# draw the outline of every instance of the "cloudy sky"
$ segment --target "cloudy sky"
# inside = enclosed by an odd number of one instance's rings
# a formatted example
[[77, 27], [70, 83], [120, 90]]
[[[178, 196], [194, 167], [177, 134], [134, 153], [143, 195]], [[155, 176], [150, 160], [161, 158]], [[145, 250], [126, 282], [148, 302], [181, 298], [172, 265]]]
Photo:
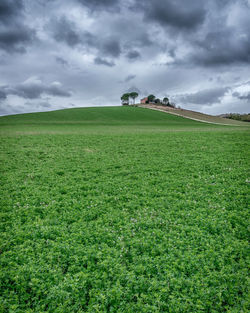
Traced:
[[171, 100], [181, 107], [213, 114], [232, 112], [250, 112], [250, 0], [35, 0], [0, 0], [0, 115], [26, 112], [43, 111], [64, 108], [87, 106], [120, 105], [121, 94], [127, 91], [138, 90], [141, 97], [152, 93], [159, 97], [169, 96]]

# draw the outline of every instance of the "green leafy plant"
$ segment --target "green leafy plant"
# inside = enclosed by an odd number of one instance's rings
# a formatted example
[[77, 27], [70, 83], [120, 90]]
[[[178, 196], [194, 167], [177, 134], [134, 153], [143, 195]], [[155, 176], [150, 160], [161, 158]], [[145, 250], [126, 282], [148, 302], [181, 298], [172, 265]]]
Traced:
[[248, 218], [247, 201], [249, 185], [249, 131], [243, 127], [226, 127], [201, 123], [165, 113], [134, 107], [111, 107], [107, 108], [74, 109], [51, 112], [0, 117], [1, 153], [1, 171], [0, 302], [0, 312], [146, 312], [247, 312], [249, 308], [248, 295], [248, 268], [249, 264], [248, 247]]

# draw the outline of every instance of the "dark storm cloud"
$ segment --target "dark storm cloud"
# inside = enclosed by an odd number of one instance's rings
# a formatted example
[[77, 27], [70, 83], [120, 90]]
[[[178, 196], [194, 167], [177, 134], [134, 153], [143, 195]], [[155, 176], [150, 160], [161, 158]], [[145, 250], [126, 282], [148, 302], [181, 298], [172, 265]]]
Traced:
[[130, 60], [134, 60], [140, 58], [141, 54], [137, 51], [136, 50], [133, 50], [129, 51], [126, 55], [126, 57]]
[[[70, 107], [67, 96], [76, 106], [89, 105], [119, 104], [121, 95], [130, 84], [135, 82], [137, 87], [143, 91], [142, 96], [151, 93], [163, 98], [166, 94], [178, 95], [176, 103], [189, 103], [187, 107], [212, 113], [231, 108], [234, 103], [242, 110], [248, 105], [249, 89], [242, 83], [248, 81], [250, 58], [250, 6], [248, 0], [126, 0], [59, 0], [0, 0], [0, 87], [0, 99], [2, 106], [9, 104], [9, 113], [28, 111], [32, 110], [32, 102], [37, 110], [46, 110], [48, 101], [44, 97], [49, 96], [53, 97], [53, 108]], [[47, 83], [55, 81], [63, 81], [63, 86], [59, 83]], [[129, 89], [134, 92], [136, 86]], [[191, 94], [190, 90], [198, 91]], [[37, 77], [43, 77], [44, 81]]]
[[223, 1], [214, 0], [206, 3], [207, 18], [201, 28], [193, 35], [188, 37], [188, 42], [183, 37], [183, 43], [186, 43], [190, 45], [190, 53], [185, 56], [182, 61], [185, 63], [200, 66], [210, 67], [211, 68], [215, 66], [238, 65], [245, 64], [250, 62], [250, 35], [249, 31], [250, 27], [250, 21], [249, 17], [250, 13], [250, 7], [248, 2], [244, 0], [232, 1], [233, 0]]
[[100, 38], [96, 35], [91, 33], [88, 31], [83, 31], [77, 28], [76, 24], [68, 19], [64, 16], [56, 20], [52, 20], [48, 26], [48, 28], [52, 31], [54, 39], [59, 42], [65, 42], [69, 47], [73, 48], [77, 46], [84, 48], [90, 48], [94, 49], [103, 56], [107, 56], [115, 58], [119, 57], [121, 53], [121, 49], [119, 40], [115, 38], [111, 37], [105, 37], [101, 34]]
[[100, 57], [96, 57], [94, 60], [94, 63], [98, 65], [104, 65], [110, 67], [116, 66], [114, 65], [116, 64], [112, 61], [109, 61], [105, 59]]
[[24, 8], [22, 0], [1, 0], [0, 5], [0, 49], [1, 49], [9, 53], [17, 52], [22, 53], [26, 51], [27, 45], [31, 44], [35, 37], [35, 31], [28, 26], [23, 23], [23, 8]]
[[3, 86], [2, 89], [6, 96], [9, 95], [15, 95], [25, 99], [37, 99], [41, 97], [43, 95], [47, 95], [63, 97], [70, 97], [71, 95], [70, 91], [66, 91], [64, 87], [58, 82], [54, 82], [50, 84], [44, 84], [42, 81], [35, 77], [32, 77], [20, 84], [13, 86]]
[[64, 17], [59, 18], [61, 19], [53, 20], [50, 25], [50, 26], [53, 30], [53, 35], [56, 40], [60, 42], [64, 42], [68, 45], [72, 47], [76, 46], [82, 42], [82, 40], [76, 28], [75, 24]]
[[103, 10], [108, 11], [119, 11], [119, 7], [120, 1], [118, 0], [77, 0], [78, 2], [84, 6], [92, 11], [101, 11]]
[[232, 92], [232, 96], [237, 98], [241, 100], [248, 100], [246, 101], [250, 102], [250, 92], [243, 94], [242, 94], [238, 92], [234, 92], [233, 94]]
[[250, 62], [250, 33], [239, 35], [235, 30], [231, 29], [226, 29], [221, 31], [211, 32], [206, 35], [202, 41], [196, 41], [194, 42], [197, 47], [197, 50], [194, 49], [192, 56], [193, 61], [196, 63], [207, 66], [220, 65], [225, 65], [233, 63], [246, 63]]
[[23, 4], [21, 0], [1, 0], [0, 3], [0, 23], [10, 24], [13, 22], [13, 18], [18, 15], [23, 8]]
[[17, 26], [6, 28], [4, 28], [0, 30], [0, 49], [4, 50], [9, 53], [18, 52], [22, 53], [26, 51], [26, 48], [28, 44], [32, 43], [32, 42], [35, 37], [35, 31], [34, 31], [27, 27], [23, 25], [15, 25]]
[[199, 0], [187, 0], [184, 2], [181, 0], [162, 0], [154, 1], [148, 0], [140, 1], [142, 0], [137, 0], [131, 8], [136, 9], [140, 12], [143, 12], [145, 19], [148, 23], [155, 22], [159, 24], [164, 27], [167, 26], [171, 26], [175, 28], [180, 28], [184, 30], [192, 29], [203, 23], [206, 13], [204, 6], [204, 2]]
[[220, 102], [222, 100], [221, 99], [230, 88], [226, 87], [220, 87], [222, 88], [217, 87], [219, 88], [214, 88], [202, 90], [195, 93], [186, 94], [179, 97], [178, 97], [180, 102], [185, 103], [190, 103], [204, 105], [209, 105]]
[[[139, 14], [143, 14], [145, 22], [149, 25], [155, 23], [159, 26], [159, 30], [165, 30], [166, 39], [174, 39], [177, 35], [180, 40], [179, 45], [168, 48], [169, 54], [174, 59], [171, 63], [181, 66], [185, 64], [210, 67], [221, 65], [250, 63], [250, 21], [249, 17], [250, 13], [250, 7], [249, 2], [242, 0], [237, 1], [229, 0], [212, 0], [208, 2], [197, 0], [189, 0], [185, 1], [179, 0], [165, 0], [153, 1], [147, 0], [143, 1], [135, 0], [130, 8], [136, 9]], [[176, 55], [177, 47], [190, 52], [187, 54], [182, 54], [181, 58]], [[233, 14], [239, 15], [228, 23], [228, 21]], [[168, 45], [169, 41], [162, 39], [162, 43]], [[162, 48], [159, 43], [159, 53]]]
[[5, 100], [7, 97], [6, 93], [5, 92], [5, 91], [0, 89], [0, 101]]
[[112, 56], [113, 57], [119, 57], [121, 53], [121, 49], [119, 41], [115, 39], [111, 38], [110, 38], [106, 40], [101, 47], [100, 50], [103, 54]]

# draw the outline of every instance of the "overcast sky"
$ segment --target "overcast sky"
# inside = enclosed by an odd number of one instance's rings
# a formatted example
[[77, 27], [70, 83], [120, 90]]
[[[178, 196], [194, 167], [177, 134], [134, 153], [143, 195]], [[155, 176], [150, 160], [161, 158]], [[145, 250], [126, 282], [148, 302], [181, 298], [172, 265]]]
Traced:
[[44, 111], [65, 108], [87, 106], [119, 105], [122, 93], [135, 90], [140, 92], [139, 98], [152, 93], [161, 98], [168, 96], [174, 102], [181, 107], [213, 114], [232, 112], [250, 112], [250, 0], [35, 0], [0, 0], [0, 115], [25, 112]]

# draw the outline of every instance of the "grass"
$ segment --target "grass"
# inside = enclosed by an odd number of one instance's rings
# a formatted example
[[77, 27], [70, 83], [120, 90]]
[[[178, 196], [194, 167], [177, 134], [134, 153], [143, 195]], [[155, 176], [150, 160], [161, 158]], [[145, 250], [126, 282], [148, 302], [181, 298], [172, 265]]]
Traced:
[[248, 288], [249, 245], [247, 198], [249, 189], [249, 130], [243, 127], [226, 127], [201, 123], [164, 113], [138, 108], [107, 108], [79, 109], [1, 117], [1, 198], [0, 275], [1, 285], [0, 312], [141, 312], [245, 312], [249, 311]]

